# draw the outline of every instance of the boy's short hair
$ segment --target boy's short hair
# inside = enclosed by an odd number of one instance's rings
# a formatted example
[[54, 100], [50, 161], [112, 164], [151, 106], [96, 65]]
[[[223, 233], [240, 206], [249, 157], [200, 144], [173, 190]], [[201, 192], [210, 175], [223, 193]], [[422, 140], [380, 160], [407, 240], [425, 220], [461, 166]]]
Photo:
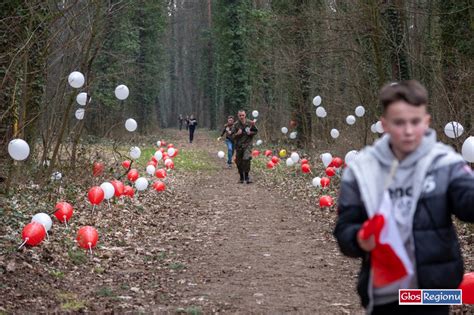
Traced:
[[379, 99], [383, 109], [383, 113], [385, 113], [390, 104], [401, 100], [406, 102], [411, 105], [416, 106], [416, 107], [428, 104], [428, 93], [426, 89], [422, 84], [415, 80], [406, 80], [408, 81], [395, 82], [387, 84], [381, 89], [379, 95]]
[[232, 115], [230, 115], [226, 118], [229, 119], [234, 119], [234, 116]]

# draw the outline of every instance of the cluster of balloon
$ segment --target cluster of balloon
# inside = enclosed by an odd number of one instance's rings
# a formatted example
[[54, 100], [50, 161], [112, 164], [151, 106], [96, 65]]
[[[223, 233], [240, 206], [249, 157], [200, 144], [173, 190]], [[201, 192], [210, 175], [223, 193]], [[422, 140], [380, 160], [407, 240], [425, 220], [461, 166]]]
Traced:
[[56, 218], [67, 226], [67, 222], [69, 221], [73, 214], [73, 209], [72, 205], [66, 202], [60, 202], [56, 204], [54, 214]]
[[12, 159], [16, 161], [21, 161], [26, 160], [30, 153], [30, 149], [28, 143], [22, 139], [14, 139], [9, 142], [8, 148], [8, 152]]
[[[69, 74], [68, 78], [68, 82], [71, 87], [77, 89], [81, 88], [84, 84], [85, 82], [85, 78], [83, 74], [78, 71], [74, 71]], [[76, 102], [81, 106], [85, 106], [87, 102], [88, 97], [90, 103], [90, 98], [87, 93], [83, 92], [80, 92], [76, 97]], [[84, 118], [85, 110], [84, 108], [80, 108], [75, 111], [75, 115], [76, 119], [81, 120]]]
[[374, 133], [380, 133], [380, 134], [384, 133], [384, 131], [381, 121], [377, 121], [377, 122], [371, 125], [371, 132]]
[[99, 186], [95, 186], [91, 188], [90, 188], [88, 192], [88, 198], [93, 207], [92, 211], [96, 210], [95, 209], [95, 206], [99, 205], [104, 199], [105, 195], [104, 190]]
[[103, 172], [105, 167], [103, 163], [98, 162], [94, 162], [93, 165], [93, 176], [96, 177], [97, 177], [104, 173]]
[[459, 287], [462, 291], [462, 303], [465, 304], [474, 304], [474, 272], [470, 272], [465, 274], [464, 273], [463, 279]]
[[157, 181], [153, 183], [153, 187], [156, 191], [160, 192], [165, 190], [166, 188], [165, 184], [164, 183], [160, 181]]
[[328, 207], [332, 206], [333, 205], [333, 201], [332, 197], [327, 195], [322, 195], [319, 200], [319, 204], [321, 208]]
[[97, 245], [98, 239], [98, 233], [96, 229], [94, 227], [90, 226], [84, 226], [78, 230], [77, 237], [76, 239], [78, 244], [81, 248], [88, 249], [92, 256], [92, 248], [93, 248]]

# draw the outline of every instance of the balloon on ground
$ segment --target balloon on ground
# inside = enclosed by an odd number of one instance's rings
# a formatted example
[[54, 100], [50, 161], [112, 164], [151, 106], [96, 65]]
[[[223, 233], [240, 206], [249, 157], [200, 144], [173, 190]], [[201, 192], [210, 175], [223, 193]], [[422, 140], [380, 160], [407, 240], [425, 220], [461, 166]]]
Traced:
[[48, 214], [44, 213], [36, 213], [32, 218], [31, 222], [35, 222], [39, 223], [43, 225], [46, 231], [48, 231], [51, 229], [52, 225], [52, 220], [50, 216]]
[[46, 235], [46, 231], [45, 227], [41, 224], [36, 222], [31, 222], [25, 226], [22, 231], [22, 238], [26, 244], [31, 246], [35, 246], [42, 242], [44, 239]]
[[95, 247], [98, 241], [98, 233], [96, 229], [94, 227], [90, 226], [84, 226], [78, 230], [77, 238], [76, 238], [78, 245], [82, 248], [87, 249], [91, 249]]

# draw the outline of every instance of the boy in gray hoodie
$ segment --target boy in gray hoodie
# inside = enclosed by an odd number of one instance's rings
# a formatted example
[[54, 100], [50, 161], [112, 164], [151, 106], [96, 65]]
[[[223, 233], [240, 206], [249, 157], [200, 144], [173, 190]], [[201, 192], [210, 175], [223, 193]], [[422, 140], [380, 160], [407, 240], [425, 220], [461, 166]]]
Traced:
[[[342, 252], [347, 256], [363, 258], [357, 289], [362, 303], [369, 314], [449, 314], [449, 305], [398, 305], [398, 289], [457, 289], [464, 275], [463, 262], [455, 229], [451, 218], [452, 214], [467, 222], [474, 222], [474, 177], [471, 169], [459, 154], [450, 147], [436, 141], [435, 131], [429, 128], [430, 116], [427, 112], [428, 97], [426, 89], [418, 82], [413, 80], [389, 84], [382, 88], [379, 98], [384, 111], [381, 120], [385, 133], [383, 137], [361, 151], [344, 172], [338, 203], [338, 218], [334, 233]], [[371, 268], [370, 253], [375, 247], [374, 235], [367, 239], [361, 236], [361, 227], [371, 214], [376, 213], [384, 193], [384, 189], [388, 189], [392, 205], [392, 212], [400, 236], [414, 270], [412, 275], [383, 287], [374, 288]]]

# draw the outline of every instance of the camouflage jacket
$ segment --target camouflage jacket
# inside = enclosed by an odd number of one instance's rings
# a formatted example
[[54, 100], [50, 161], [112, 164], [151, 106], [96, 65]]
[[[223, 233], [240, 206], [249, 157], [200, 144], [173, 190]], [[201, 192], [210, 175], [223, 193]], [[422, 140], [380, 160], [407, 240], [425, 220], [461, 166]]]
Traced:
[[[250, 120], [247, 119], [244, 125], [239, 119], [234, 124], [231, 135], [234, 140], [236, 150], [251, 150], [252, 148], [253, 137], [257, 134], [258, 130], [255, 125], [251, 126]], [[236, 134], [240, 128], [243, 132], [239, 135]], [[251, 135], [247, 135], [247, 131], [251, 131]]]

